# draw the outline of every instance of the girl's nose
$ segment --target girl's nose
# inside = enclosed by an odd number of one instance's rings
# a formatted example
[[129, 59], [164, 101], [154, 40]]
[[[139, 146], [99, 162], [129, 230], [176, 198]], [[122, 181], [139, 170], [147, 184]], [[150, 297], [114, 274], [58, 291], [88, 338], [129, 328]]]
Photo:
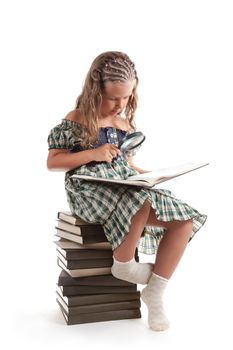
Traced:
[[121, 108], [120, 109], [124, 108], [124, 100], [122, 99], [123, 100], [118, 100], [117, 103], [117, 108]]

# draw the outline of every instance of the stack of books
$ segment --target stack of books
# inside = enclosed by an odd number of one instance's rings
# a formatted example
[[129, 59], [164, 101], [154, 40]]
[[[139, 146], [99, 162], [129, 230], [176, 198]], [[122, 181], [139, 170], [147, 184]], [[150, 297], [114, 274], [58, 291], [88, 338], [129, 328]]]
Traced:
[[[58, 265], [61, 269], [57, 284], [56, 295], [56, 300], [68, 325], [105, 321], [137, 318], [141, 318], [140, 305], [140, 293], [137, 289], [137, 285], [132, 283], [115, 278], [111, 273], [111, 267], [113, 262], [113, 258], [111, 246], [107, 241], [105, 234], [101, 225], [87, 223], [77, 217], [73, 216], [68, 212], [58, 212], [58, 219], [56, 223], [56, 235], [60, 239], [56, 241], [57, 255], [57, 261]], [[136, 251], [135, 258], [138, 262], [138, 254]]]

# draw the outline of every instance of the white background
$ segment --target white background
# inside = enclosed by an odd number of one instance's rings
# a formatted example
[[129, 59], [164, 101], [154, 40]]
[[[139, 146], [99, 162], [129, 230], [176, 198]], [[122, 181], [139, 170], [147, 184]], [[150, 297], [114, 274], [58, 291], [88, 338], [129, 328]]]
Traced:
[[[232, 128], [229, 123], [232, 116], [233, 52], [232, 48], [233, 14], [231, 1], [155, 1], [119, 0], [114, 2], [103, 0], [75, 0], [19, 1], [7, 0], [0, 3], [1, 63], [0, 67], [1, 101], [1, 255], [1, 332], [6, 341], [4, 348], [57, 349], [86, 348], [105, 349], [153, 347], [157, 349], [192, 349], [210, 347], [229, 349], [233, 346], [230, 334], [232, 323], [232, 289], [230, 285], [232, 274], [232, 184], [231, 173], [232, 151]], [[66, 326], [55, 302], [55, 286], [58, 274], [54, 241], [54, 221], [58, 210], [67, 210], [67, 206], [63, 184], [63, 173], [48, 172], [46, 168], [47, 138], [50, 129], [57, 124], [73, 108], [92, 60], [100, 53], [109, 50], [125, 51], [135, 61], [140, 80], [139, 93], [140, 98], [137, 119], [138, 128], [148, 137], [137, 157], [139, 165], [148, 169], [191, 161], [210, 161], [210, 166], [171, 181], [164, 186], [208, 216], [208, 221], [188, 247], [181, 263], [170, 282], [166, 295], [166, 309], [171, 321], [171, 329], [164, 333], [154, 333], [147, 328], [146, 309], [142, 305], [142, 319], [72, 326]], [[142, 260], [153, 258], [142, 256]]]

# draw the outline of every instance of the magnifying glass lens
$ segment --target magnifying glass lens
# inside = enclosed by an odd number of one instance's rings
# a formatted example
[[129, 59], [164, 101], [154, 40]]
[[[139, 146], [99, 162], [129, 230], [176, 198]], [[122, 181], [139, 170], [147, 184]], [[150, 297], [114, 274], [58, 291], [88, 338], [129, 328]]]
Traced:
[[135, 132], [126, 136], [121, 145], [120, 148], [123, 154], [128, 152], [132, 152], [132, 150], [135, 154], [135, 152], [141, 145], [144, 142], [145, 138], [144, 134], [141, 132]]

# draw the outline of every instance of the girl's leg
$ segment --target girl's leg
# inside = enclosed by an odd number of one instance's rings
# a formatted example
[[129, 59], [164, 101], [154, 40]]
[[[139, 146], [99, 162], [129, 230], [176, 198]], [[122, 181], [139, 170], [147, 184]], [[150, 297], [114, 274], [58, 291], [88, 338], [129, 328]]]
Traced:
[[192, 230], [192, 220], [182, 221], [176, 221], [164, 223], [159, 222], [155, 216], [154, 211], [151, 209], [147, 224], [152, 225], [156, 224], [163, 225], [167, 230], [162, 239], [159, 245], [152, 274], [147, 287], [142, 290], [142, 298], [148, 308], [148, 323], [151, 328], [156, 331], [161, 331], [167, 329], [169, 326], [169, 322], [164, 312], [162, 296], [167, 284], [168, 280], [172, 275], [183, 254], [189, 240]]
[[150, 203], [146, 201], [145, 202], [138, 212], [134, 215], [133, 220], [132, 218], [130, 229], [123, 242], [115, 249], [113, 254], [116, 259], [122, 262], [124, 262], [128, 261], [134, 257], [136, 247], [139, 240], [142, 234], [144, 228], [147, 223], [149, 216], [151, 208]]
[[[154, 212], [151, 208], [149, 202], [145, 202], [142, 208], [136, 214], [132, 220], [130, 230], [123, 242], [114, 252], [114, 263], [112, 268], [112, 272], [114, 276], [131, 282], [144, 284], [148, 282], [148, 286], [142, 290], [142, 298], [148, 308], [148, 322], [150, 327], [156, 331], [161, 331], [169, 328], [169, 322], [164, 312], [162, 296], [167, 284], [168, 280], [173, 273], [182, 256], [191, 235], [192, 229], [192, 220], [167, 222], [162, 222], [157, 219]], [[140, 264], [135, 262], [134, 255], [137, 243], [141, 235], [145, 225], [152, 226], [164, 227], [166, 231], [159, 245], [154, 266], [150, 264]]]
[[151, 276], [153, 264], [147, 263], [137, 263], [134, 258], [136, 247], [148, 219], [150, 211], [150, 204], [146, 201], [140, 209], [134, 216], [131, 223], [130, 229], [124, 240], [119, 247], [116, 248], [113, 253], [114, 262], [111, 270], [113, 275], [118, 278], [124, 280], [134, 283], [147, 284]]
[[167, 279], [171, 277], [183, 254], [191, 235], [192, 231], [192, 220], [182, 221], [163, 222], [158, 220], [155, 215], [154, 210], [151, 209], [147, 222], [147, 225], [152, 226], [158, 226], [166, 228], [166, 232], [160, 242], [156, 256], [153, 272]]
[[[135, 250], [144, 228], [146, 225], [162, 227], [166, 228], [166, 232], [159, 245], [153, 270], [153, 272], [167, 279], [169, 279], [174, 271], [184, 251], [190, 237], [192, 229], [192, 220], [184, 221], [163, 222], [158, 220], [155, 215], [154, 211], [151, 207], [149, 202], [146, 201], [133, 218], [129, 232], [120, 246], [115, 249], [113, 255], [116, 261], [121, 262], [128, 262], [134, 259]], [[144, 264], [140, 266], [149, 266]], [[140, 283], [139, 281], [134, 283]]]

